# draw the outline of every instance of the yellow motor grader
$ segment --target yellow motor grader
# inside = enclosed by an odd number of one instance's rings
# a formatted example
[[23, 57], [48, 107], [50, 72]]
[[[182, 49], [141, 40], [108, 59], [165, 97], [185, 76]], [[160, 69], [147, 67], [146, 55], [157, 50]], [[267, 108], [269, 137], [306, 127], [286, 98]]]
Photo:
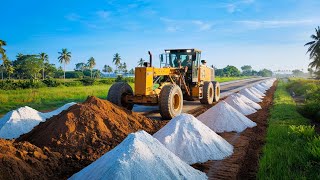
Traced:
[[107, 100], [119, 106], [132, 110], [134, 104], [152, 106], [159, 106], [160, 113], [163, 119], [170, 119], [178, 115], [182, 112], [183, 104], [183, 100], [193, 101], [198, 99], [203, 104], [211, 104], [219, 100], [220, 96], [220, 87], [219, 82], [214, 81], [214, 69], [205, 65], [206, 64], [205, 60], [201, 60], [201, 51], [196, 49], [167, 49], [164, 54], [160, 54], [160, 68], [154, 67], [152, 65], [152, 55], [149, 50], [150, 61], [144, 63], [144, 67], [135, 67], [135, 79], [134, 92], [129, 84], [122, 82], [118, 82], [112, 85], [108, 93]]

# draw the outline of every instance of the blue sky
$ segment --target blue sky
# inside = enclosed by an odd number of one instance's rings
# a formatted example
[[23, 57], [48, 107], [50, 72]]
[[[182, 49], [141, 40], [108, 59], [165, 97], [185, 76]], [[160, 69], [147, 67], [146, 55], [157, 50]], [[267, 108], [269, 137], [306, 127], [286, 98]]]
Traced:
[[155, 65], [159, 64], [158, 55], [168, 48], [197, 48], [203, 51], [202, 58], [219, 68], [229, 65], [241, 66], [247, 64], [252, 65], [256, 70], [267, 68], [275, 70], [280, 69], [306, 69], [309, 62], [304, 45], [308, 41], [316, 26], [320, 25], [319, 11], [320, 5], [320, 0], [283, 0], [279, 1], [273, 0], [201, 0], [197, 1], [185, 0], [170, 1], [166, 0], [157, 1], [147, 0], [119, 1], [113, 0], [90, 1], [80, 0], [58, 0], [54, 1], [46, 0], [39, 1], [33, 0], [23, 1], [12, 0], [1, 2], [2, 18], [0, 33], [0, 38], [7, 42], [7, 53], [10, 59], [14, 59], [17, 53], [28, 54], [46, 52], [49, 56], [51, 62], [59, 66], [57, 59], [58, 53], [63, 47], [72, 52], [72, 59], [67, 69], [72, 70], [77, 62], [85, 62], [92, 56], [97, 60], [97, 68], [101, 69], [106, 64], [111, 66], [114, 53], [120, 53], [122, 60], [126, 62], [130, 68], [135, 67], [140, 58], [148, 59], [147, 51], [150, 50], [155, 55]]

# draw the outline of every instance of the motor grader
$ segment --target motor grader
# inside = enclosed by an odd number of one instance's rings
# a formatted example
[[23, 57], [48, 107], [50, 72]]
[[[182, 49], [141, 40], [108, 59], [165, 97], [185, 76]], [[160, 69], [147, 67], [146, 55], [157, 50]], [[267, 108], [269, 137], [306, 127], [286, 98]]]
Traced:
[[167, 49], [164, 54], [160, 54], [160, 68], [154, 67], [152, 65], [152, 55], [149, 50], [150, 61], [144, 63], [144, 67], [135, 67], [135, 77], [134, 92], [129, 84], [122, 82], [118, 82], [112, 85], [108, 93], [107, 100], [119, 106], [132, 110], [134, 104], [150, 106], [159, 106], [160, 113], [163, 119], [170, 119], [178, 115], [182, 112], [183, 104], [183, 100], [191, 101], [198, 100], [203, 104], [211, 104], [219, 100], [220, 96], [220, 87], [219, 82], [215, 81], [214, 69], [205, 65], [205, 60], [201, 60], [201, 51], [196, 49]]

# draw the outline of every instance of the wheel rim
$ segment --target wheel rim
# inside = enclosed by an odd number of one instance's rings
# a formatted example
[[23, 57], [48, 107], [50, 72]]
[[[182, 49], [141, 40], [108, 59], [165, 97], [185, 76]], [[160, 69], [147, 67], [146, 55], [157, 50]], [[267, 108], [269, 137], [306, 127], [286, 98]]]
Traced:
[[175, 111], [179, 109], [180, 107], [180, 100], [181, 102], [179, 94], [175, 93], [177, 94], [174, 94], [173, 101], [173, 107]]
[[213, 89], [214, 88], [210, 88], [209, 91], [209, 97], [212, 98], [213, 96], [213, 92], [214, 94]]

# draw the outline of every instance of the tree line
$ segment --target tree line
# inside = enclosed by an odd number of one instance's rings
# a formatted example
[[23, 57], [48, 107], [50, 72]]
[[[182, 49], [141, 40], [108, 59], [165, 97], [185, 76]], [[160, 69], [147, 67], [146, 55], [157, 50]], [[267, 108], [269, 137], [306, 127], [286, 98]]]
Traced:
[[[40, 79], [44, 79], [49, 77], [56, 78], [77, 78], [84, 77], [97, 78], [101, 77], [102, 73], [97, 69], [93, 69], [96, 65], [96, 61], [94, 57], [90, 57], [86, 62], [80, 62], [75, 65], [74, 71], [66, 71], [66, 66], [70, 63], [72, 56], [71, 52], [64, 48], [58, 53], [59, 55], [58, 59], [60, 64], [63, 65], [57, 68], [55, 64], [50, 63], [48, 54], [43, 52], [38, 54], [24, 54], [18, 53], [15, 60], [11, 60], [7, 57], [5, 48], [4, 47], [8, 44], [4, 41], [0, 39], [0, 60], [2, 60], [2, 64], [0, 66], [1, 79]], [[112, 67], [108, 65], [103, 66], [102, 72], [110, 74], [113, 73], [119, 74], [118, 73], [128, 74], [126, 73], [134, 74], [134, 68], [128, 71], [126, 62], [123, 62], [119, 53], [116, 53], [113, 58], [113, 62], [117, 69], [113, 71]], [[144, 62], [141, 57], [140, 61]]]
[[263, 69], [259, 71], [253, 70], [251, 65], [245, 65], [241, 67], [242, 72], [236, 67], [235, 66], [227, 65], [227, 66], [221, 69], [216, 69], [218, 68], [213, 67], [215, 70], [215, 75], [218, 76], [222, 77], [247, 76], [258, 76], [269, 77], [273, 75], [272, 71], [267, 69]]

